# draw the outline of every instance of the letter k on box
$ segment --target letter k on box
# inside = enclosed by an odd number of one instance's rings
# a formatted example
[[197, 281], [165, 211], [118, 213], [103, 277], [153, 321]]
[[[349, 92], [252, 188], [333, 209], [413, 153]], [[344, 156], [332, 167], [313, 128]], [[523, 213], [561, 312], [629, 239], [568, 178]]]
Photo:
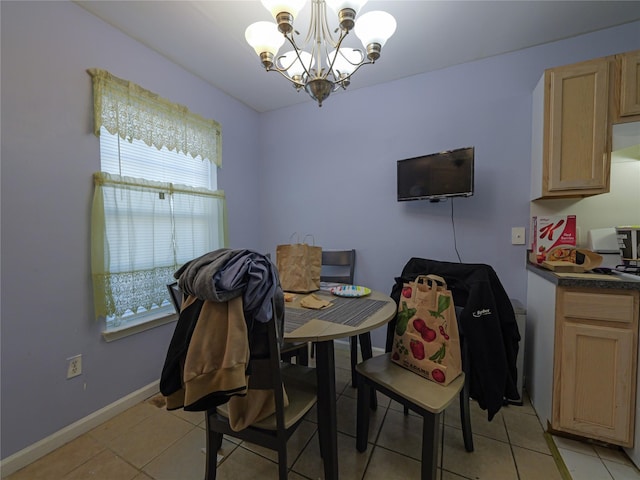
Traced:
[[539, 265], [546, 259], [547, 252], [553, 248], [559, 246], [576, 246], [576, 215], [564, 215], [562, 216], [533, 216], [533, 229], [532, 254]]

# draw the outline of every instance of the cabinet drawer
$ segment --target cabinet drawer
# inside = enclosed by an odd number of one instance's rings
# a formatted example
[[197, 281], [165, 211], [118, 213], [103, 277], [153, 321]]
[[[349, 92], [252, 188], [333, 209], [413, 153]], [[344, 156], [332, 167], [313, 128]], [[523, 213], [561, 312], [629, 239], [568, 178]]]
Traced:
[[562, 299], [562, 303], [563, 313], [565, 317], [569, 317], [602, 321], [633, 323], [634, 317], [634, 298], [632, 295], [618, 294], [602, 294], [579, 292], [564, 292]]

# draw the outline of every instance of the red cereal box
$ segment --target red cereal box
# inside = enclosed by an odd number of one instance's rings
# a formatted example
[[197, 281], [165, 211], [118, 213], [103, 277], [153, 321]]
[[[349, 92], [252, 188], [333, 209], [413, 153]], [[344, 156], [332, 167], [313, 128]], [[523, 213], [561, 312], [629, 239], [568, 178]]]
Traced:
[[537, 263], [540, 264], [546, 259], [546, 255], [548, 251], [555, 247], [562, 246], [576, 247], [576, 215], [564, 215], [562, 216], [533, 216], [533, 225], [532, 256], [535, 256]]

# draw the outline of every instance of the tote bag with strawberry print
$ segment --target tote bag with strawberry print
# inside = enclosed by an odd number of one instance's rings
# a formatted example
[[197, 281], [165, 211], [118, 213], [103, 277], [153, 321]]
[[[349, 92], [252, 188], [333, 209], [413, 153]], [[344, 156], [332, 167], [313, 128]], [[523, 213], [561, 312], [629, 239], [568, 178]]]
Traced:
[[446, 386], [462, 372], [461, 352], [459, 334], [452, 295], [443, 278], [436, 275], [417, 276], [414, 282], [405, 283], [399, 300], [392, 352], [392, 361], [428, 379]]

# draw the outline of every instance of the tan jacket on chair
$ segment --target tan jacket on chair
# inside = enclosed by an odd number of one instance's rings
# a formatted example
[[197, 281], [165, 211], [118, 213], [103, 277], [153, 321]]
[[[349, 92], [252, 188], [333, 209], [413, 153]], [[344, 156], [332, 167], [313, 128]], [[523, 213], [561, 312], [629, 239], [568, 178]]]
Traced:
[[[225, 302], [204, 301], [185, 356], [182, 375], [183, 379], [183, 388], [167, 397], [167, 408], [171, 410], [182, 407], [186, 409], [209, 396], [228, 397], [228, 409], [231, 428], [237, 431], [274, 413], [275, 405], [272, 391], [250, 388], [250, 379], [246, 374], [250, 356], [247, 327], [243, 311], [242, 297], [237, 297]], [[190, 295], [186, 300], [183, 309], [197, 299]]]

